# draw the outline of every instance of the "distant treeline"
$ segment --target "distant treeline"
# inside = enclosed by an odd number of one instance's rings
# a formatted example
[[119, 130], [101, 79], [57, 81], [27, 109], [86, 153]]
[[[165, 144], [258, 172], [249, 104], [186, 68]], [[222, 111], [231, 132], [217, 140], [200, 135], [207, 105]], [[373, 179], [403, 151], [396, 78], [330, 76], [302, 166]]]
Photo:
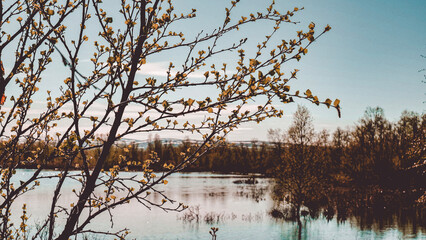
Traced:
[[[383, 109], [377, 108], [368, 108], [364, 115], [354, 126], [344, 129], [338, 128], [332, 134], [324, 130], [318, 133], [312, 132], [307, 147], [310, 152], [316, 152], [311, 157], [322, 164], [314, 166], [317, 171], [326, 171], [331, 180], [342, 183], [355, 182], [360, 184], [369, 183], [400, 185], [424, 184], [425, 180], [426, 122], [426, 115], [408, 111], [404, 111], [397, 122], [391, 122], [384, 117]], [[261, 142], [253, 140], [250, 144], [242, 144], [229, 143], [216, 147], [200, 157], [199, 161], [187, 167], [184, 171], [210, 171], [248, 173], [259, 173], [271, 176], [276, 174], [277, 166], [286, 161], [286, 157], [297, 151], [297, 141], [290, 141], [291, 133], [278, 130], [270, 130], [270, 137], [269, 142]], [[168, 142], [163, 142], [159, 137], [155, 137], [146, 148], [141, 148], [135, 143], [126, 144], [121, 142], [112, 148], [105, 168], [106, 170], [118, 164], [122, 166], [127, 163], [129, 170], [136, 170], [148, 159], [155, 160], [151, 166], [155, 170], [162, 170], [164, 164], [178, 165], [182, 160], [181, 153], [194, 148], [196, 143], [189, 140], [184, 140], [179, 144]], [[88, 150], [88, 157], [89, 167], [95, 165], [93, 161], [100, 153], [100, 149]], [[43, 163], [46, 168], [54, 168], [62, 164], [59, 157], [56, 161]], [[34, 162], [20, 167], [29, 168], [35, 168], [39, 163]], [[73, 168], [79, 168], [81, 161], [77, 160], [74, 164]], [[120, 161], [125, 155], [125, 161]], [[152, 157], [154, 151], [156, 156]]]
[[[392, 184], [390, 185], [424, 184], [425, 180], [426, 124], [426, 115], [412, 112], [404, 111], [397, 122], [391, 122], [385, 118], [382, 108], [369, 108], [361, 119], [354, 126], [343, 129], [339, 128], [332, 134], [324, 130], [312, 135], [308, 146], [310, 152], [316, 152], [310, 157], [315, 158], [315, 162], [323, 162], [319, 165], [315, 166], [317, 171], [326, 171], [334, 180], [342, 183], [350, 181], [354, 181], [360, 184], [369, 183], [377, 183], [381, 185]], [[259, 142], [254, 140], [249, 144], [244, 143], [238, 144], [228, 143], [213, 149], [204, 155], [196, 162], [185, 169], [189, 171], [210, 171], [248, 173], [260, 173], [268, 175], [275, 174], [276, 169], [286, 157], [292, 155], [285, 151], [296, 151], [297, 142], [286, 140], [292, 135], [278, 130], [271, 130], [269, 142]], [[149, 158], [149, 154], [154, 151], [162, 161], [156, 167], [160, 167], [164, 163], [177, 165], [181, 159], [180, 154], [193, 146], [190, 140], [184, 141], [178, 146], [168, 143], [163, 143], [158, 137], [149, 143], [146, 149], [138, 148], [135, 144], [131, 144], [129, 157], [134, 161], [142, 161]], [[111, 155], [111, 164], [122, 153], [118, 146]]]

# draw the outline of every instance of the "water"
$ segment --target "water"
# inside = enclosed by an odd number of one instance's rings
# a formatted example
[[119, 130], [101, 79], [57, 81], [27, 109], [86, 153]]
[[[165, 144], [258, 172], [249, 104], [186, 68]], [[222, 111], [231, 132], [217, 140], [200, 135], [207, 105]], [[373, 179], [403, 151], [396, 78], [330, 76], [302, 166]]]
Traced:
[[[177, 173], [168, 178], [169, 182], [163, 189], [168, 197], [190, 206], [190, 209], [180, 212], [166, 212], [155, 207], [150, 210], [135, 202], [113, 209], [114, 220], [112, 228], [108, 214], [104, 214], [88, 226], [97, 230], [116, 230], [127, 227], [130, 231], [128, 239], [146, 239], [150, 240], [171, 239], [211, 239], [209, 232], [211, 227], [218, 227], [217, 240], [234, 239], [298, 239], [298, 225], [292, 222], [272, 218], [269, 213], [275, 204], [271, 197], [272, 181], [266, 178], [257, 178], [258, 184], [236, 184], [235, 181], [247, 179], [247, 176], [238, 175], [207, 173]], [[303, 219], [304, 226], [301, 233], [301, 239], [422, 239], [426, 239], [426, 231], [425, 227], [413, 226], [413, 221], [383, 221], [377, 220], [365, 226], [359, 218], [349, 217], [345, 222], [338, 222], [335, 217], [329, 221], [320, 216], [316, 219], [307, 218]], [[15, 217], [19, 217], [22, 203], [26, 203], [30, 214], [29, 225], [40, 224], [45, 217], [49, 208], [49, 200], [53, 195], [53, 190], [56, 184], [55, 180], [46, 179], [41, 182], [41, 187], [34, 191], [27, 193], [26, 197], [19, 199], [14, 207]], [[60, 202], [67, 206], [76, 199], [71, 190], [79, 186], [74, 182], [66, 182]], [[24, 179], [31, 174], [33, 170], [18, 170], [15, 180]], [[124, 176], [130, 176], [140, 174], [133, 172], [119, 173]], [[151, 200], [161, 202], [161, 197], [154, 194]], [[54, 170], [42, 173], [48, 175], [57, 174]], [[110, 237], [100, 237], [97, 239], [113, 239]], [[65, 221], [59, 218], [59, 225]]]

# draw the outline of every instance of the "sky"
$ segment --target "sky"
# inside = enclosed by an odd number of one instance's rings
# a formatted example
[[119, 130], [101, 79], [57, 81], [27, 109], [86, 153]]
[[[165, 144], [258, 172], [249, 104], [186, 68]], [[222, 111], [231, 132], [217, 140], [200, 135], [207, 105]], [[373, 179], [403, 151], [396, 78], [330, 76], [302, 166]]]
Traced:
[[[422, 82], [426, 73], [418, 71], [426, 67], [426, 59], [420, 55], [426, 55], [426, 1], [418, 0], [397, 1], [389, 0], [363, 0], [359, 1], [319, 0], [281, 1], [277, 0], [277, 8], [287, 9], [291, 6], [304, 7], [297, 17], [300, 21], [300, 25], [305, 26], [312, 21], [318, 26], [330, 25], [333, 29], [318, 40], [309, 50], [308, 55], [302, 59], [298, 67], [301, 71], [298, 75], [297, 86], [302, 89], [309, 88], [320, 97], [340, 98], [343, 117], [339, 118], [334, 110], [301, 101], [299, 103], [308, 107], [312, 114], [316, 131], [325, 128], [332, 131], [337, 127], [353, 126], [362, 116], [366, 108], [378, 106], [382, 107], [387, 118], [392, 121], [398, 120], [402, 111], [409, 110], [421, 113], [425, 113], [426, 85]], [[236, 134], [235, 138], [255, 136], [260, 140], [266, 139], [266, 129], [273, 128], [287, 129], [292, 120], [291, 115], [297, 107], [289, 105], [287, 112], [290, 116], [279, 119], [271, 119], [264, 122], [259, 126], [253, 124]], [[256, 1], [241, 1], [248, 3], [247, 8], [257, 4]]]
[[[336, 111], [304, 101], [296, 102], [308, 107], [313, 117], [316, 130], [326, 129], [332, 132], [338, 127], [354, 126], [363, 115], [367, 107], [382, 107], [387, 118], [392, 121], [397, 121], [404, 110], [425, 113], [426, 85], [422, 81], [426, 72], [418, 72], [426, 67], [426, 59], [420, 56], [426, 54], [426, 0], [361, 0], [357, 1], [341, 0], [276, 0], [276, 9], [282, 13], [295, 7], [305, 8], [294, 17], [301, 22], [295, 26], [281, 26], [290, 30], [280, 32], [284, 40], [298, 28], [303, 30], [312, 21], [319, 27], [331, 26], [332, 30], [324, 35], [309, 49], [309, 53], [295, 67], [299, 69], [298, 81], [290, 84], [298, 89], [310, 89], [321, 98], [341, 99], [342, 117], [338, 118]], [[286, 105], [284, 118], [266, 120], [260, 124], [246, 124], [227, 138], [231, 140], [267, 139], [267, 129], [276, 128], [287, 129], [291, 123], [291, 117], [298, 104]], [[213, 22], [223, 6], [227, 1], [202, 1], [197, 1], [198, 16]], [[242, 0], [240, 6], [242, 12], [256, 11], [267, 6], [268, 1]], [[262, 31], [262, 25], [253, 26], [253, 33]], [[187, 7], [195, 1], [183, 1]], [[206, 21], [199, 21], [198, 25], [205, 25]], [[257, 38], [255, 33], [251, 38]]]
[[[284, 70], [300, 69], [297, 80], [290, 84], [293, 89], [310, 90], [321, 99], [340, 99], [342, 115], [340, 119], [336, 111], [323, 106], [318, 106], [302, 100], [285, 106], [283, 118], [268, 119], [259, 124], [252, 123], [243, 125], [228, 136], [230, 141], [253, 140], [267, 140], [267, 130], [273, 128], [287, 129], [291, 123], [293, 114], [299, 104], [306, 106], [312, 114], [316, 131], [326, 129], [333, 132], [337, 127], [353, 126], [362, 116], [366, 108], [378, 106], [382, 107], [387, 118], [392, 121], [397, 121], [402, 111], [407, 110], [424, 113], [426, 104], [426, 84], [422, 83], [426, 72], [418, 72], [426, 67], [426, 59], [420, 56], [426, 54], [426, 0], [360, 0], [356, 1], [342, 0], [276, 0], [276, 9], [282, 13], [295, 7], [304, 8], [292, 18], [300, 23], [283, 25], [275, 37], [279, 40], [294, 37], [297, 30], [304, 29], [313, 21], [318, 28], [324, 28], [328, 23], [332, 28], [309, 48], [309, 53], [299, 62], [283, 66]], [[201, 30], [209, 31], [223, 22], [225, 7], [229, 7], [229, 1], [225, 0], [178, 0], [174, 2], [177, 9], [197, 8], [197, 18], [176, 26], [181, 31], [194, 35]], [[249, 46], [255, 46], [266, 34], [264, 25], [261, 23], [242, 30], [240, 35], [232, 35], [220, 44], [224, 46], [238, 37], [248, 37], [248, 52], [252, 51]], [[173, 56], [163, 55], [149, 59], [147, 68], [152, 76], [164, 76], [169, 60], [179, 58], [178, 54]], [[264, 10], [271, 1], [241, 0], [235, 16]], [[52, 82], [61, 75], [60, 70], [53, 69], [47, 75], [48, 81]], [[179, 134], [161, 135], [161, 137], [183, 138], [192, 136]], [[210, 90], [201, 89], [196, 94], [202, 96]], [[226, 62], [227, 57], [217, 58], [218, 64]], [[134, 138], [142, 140], [148, 136], [137, 136]], [[90, 56], [85, 56], [81, 61], [89, 61]], [[43, 86], [47, 89], [53, 85], [47, 84]], [[99, 112], [104, 107], [99, 106]]]

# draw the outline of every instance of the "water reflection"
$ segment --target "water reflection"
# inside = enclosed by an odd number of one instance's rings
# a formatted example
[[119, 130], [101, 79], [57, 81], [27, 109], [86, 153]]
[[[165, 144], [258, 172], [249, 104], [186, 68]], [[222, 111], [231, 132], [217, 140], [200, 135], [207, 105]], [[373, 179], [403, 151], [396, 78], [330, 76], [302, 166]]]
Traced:
[[[113, 231], [127, 227], [131, 232], [128, 239], [146, 239], [150, 240], [171, 239], [211, 239], [209, 232], [212, 227], [218, 227], [217, 240], [236, 239], [340, 239], [384, 239], [412, 238], [421, 239], [426, 238], [425, 212], [401, 207], [381, 209], [374, 207], [379, 202], [395, 203], [388, 195], [371, 199], [359, 192], [350, 193], [346, 192], [338, 197], [331, 197], [333, 204], [311, 204], [310, 209], [302, 220], [303, 228], [299, 230], [299, 226], [288, 218], [291, 214], [291, 208], [287, 213], [280, 209], [281, 217], [274, 217], [272, 209], [285, 208], [284, 203], [277, 204], [271, 195], [273, 182], [267, 178], [256, 178], [257, 184], [252, 184], [245, 182], [251, 176], [217, 174], [211, 173], [179, 173], [172, 176], [168, 179], [169, 183], [161, 189], [170, 198], [190, 206], [192, 213], [188, 210], [180, 213], [163, 211], [155, 208], [149, 210], [135, 202], [113, 209], [115, 219]], [[28, 202], [28, 211], [32, 214], [28, 223], [34, 225], [42, 221], [49, 207], [46, 201], [55, 185], [54, 181], [46, 179], [36, 191], [29, 193], [28, 198], [16, 203], [16, 210], [21, 211], [20, 207], [23, 202]], [[69, 181], [63, 188], [67, 190], [61, 197], [62, 202], [70, 202], [74, 200], [71, 190], [77, 186], [75, 182]], [[110, 229], [111, 223], [106, 215], [89, 225], [95, 229]], [[29, 170], [23, 170], [16, 175], [24, 178]], [[131, 176], [139, 173], [131, 172], [119, 174]], [[238, 185], [235, 181], [242, 181]], [[55, 171], [48, 174], [57, 174]]]
[[256, 185], [240, 186], [238, 186], [238, 191], [233, 195], [235, 196], [248, 198], [246, 199], [252, 199], [256, 202], [265, 201], [266, 199], [266, 194], [268, 194], [269, 188], [268, 186], [258, 186], [258, 184], [254, 184]]
[[[328, 222], [335, 222], [338, 224], [343, 224], [348, 223], [357, 228], [360, 233], [375, 236], [374, 238], [387, 239], [389, 234], [394, 237], [411, 238], [423, 239], [426, 228], [426, 210], [424, 205], [421, 206], [412, 204], [418, 196], [415, 191], [411, 192], [402, 193], [397, 190], [383, 190], [376, 188], [367, 189], [355, 188], [346, 188], [329, 190], [329, 194], [315, 201], [307, 201], [304, 205], [307, 207], [301, 211], [304, 220], [310, 220], [313, 224], [318, 220], [325, 220]], [[295, 210], [279, 200], [271, 212], [271, 216], [277, 219], [295, 221]], [[303, 233], [304, 229], [299, 229], [299, 238]]]

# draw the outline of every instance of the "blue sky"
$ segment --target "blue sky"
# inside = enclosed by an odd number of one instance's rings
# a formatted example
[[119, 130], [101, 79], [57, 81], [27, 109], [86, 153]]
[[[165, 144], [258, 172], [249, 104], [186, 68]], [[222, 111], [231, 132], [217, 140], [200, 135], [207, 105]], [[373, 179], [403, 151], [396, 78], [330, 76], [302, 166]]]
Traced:
[[[342, 0], [276, 0], [276, 9], [282, 13], [297, 7], [305, 7], [292, 19], [301, 22], [296, 25], [286, 24], [282, 25], [279, 34], [275, 36], [277, 41], [295, 36], [297, 30], [306, 29], [310, 22], [314, 22], [320, 30], [328, 24], [333, 28], [309, 48], [309, 53], [298, 63], [292, 63], [282, 67], [288, 72], [295, 68], [300, 69], [298, 80], [291, 83], [292, 89], [310, 90], [321, 99], [341, 99], [342, 117], [338, 118], [336, 111], [322, 106], [317, 106], [306, 101], [297, 102], [308, 107], [313, 116], [316, 130], [327, 129], [332, 131], [337, 127], [353, 126], [362, 116], [364, 111], [368, 106], [384, 108], [386, 117], [392, 121], [397, 120], [404, 109], [421, 113], [425, 111], [426, 85], [422, 81], [426, 72], [420, 73], [420, 69], [426, 68], [426, 59], [419, 55], [426, 55], [426, 1], [422, 0], [360, 0], [356, 1]], [[197, 8], [197, 18], [177, 25], [177, 29], [191, 36], [203, 29], [210, 30], [220, 25], [224, 18], [224, 9], [230, 5], [228, 0], [178, 0], [174, 3], [177, 10]], [[229, 136], [229, 140], [267, 140], [267, 129], [274, 128], [287, 129], [291, 122], [291, 116], [298, 104], [285, 105], [285, 117], [280, 119], [269, 119], [259, 124], [245, 124]], [[239, 37], [249, 37], [245, 50], [253, 52], [257, 42], [263, 41], [262, 36], [266, 35], [267, 26], [260, 23], [233, 34], [220, 43], [224, 46]], [[162, 76], [169, 61], [179, 59], [179, 54], [174, 55], [160, 55], [148, 60], [150, 73], [157, 77]], [[245, 15], [265, 9], [271, 1], [241, 0], [234, 17]], [[58, 77], [62, 79], [61, 60], [56, 61], [58, 68], [52, 68], [46, 76], [47, 83], [56, 81]], [[230, 59], [226, 56], [217, 59], [216, 66]], [[81, 62], [89, 62], [90, 55], [81, 57]], [[196, 94], [202, 96], [209, 90], [201, 89]], [[182, 134], [161, 136], [164, 137], [182, 137]], [[69, 31], [75, 31], [77, 26], [69, 25]], [[50, 88], [52, 84], [43, 84], [44, 90]], [[142, 140], [148, 136], [138, 136]], [[102, 111], [101, 105], [98, 111]]]
[[[300, 63], [298, 67], [301, 71], [298, 78], [297, 84], [293, 83], [296, 88], [309, 88], [320, 97], [341, 98], [342, 118], [339, 119], [334, 111], [308, 103], [300, 102], [308, 107], [314, 118], [314, 122], [317, 130], [324, 128], [333, 130], [338, 126], [343, 127], [355, 124], [368, 106], [379, 106], [383, 108], [388, 119], [394, 121], [398, 119], [402, 111], [406, 109], [421, 113], [425, 111], [425, 99], [426, 85], [422, 83], [424, 73], [417, 72], [426, 67], [426, 59], [421, 57], [421, 54], [426, 55], [426, 1], [417, 0], [397, 1], [382, 0], [358, 1], [326, 0], [300, 0], [298, 1], [276, 1], [278, 8], [286, 9], [290, 6], [296, 6], [305, 8], [297, 17], [302, 27], [312, 21], [319, 26], [331, 25], [332, 29], [310, 48], [309, 53]], [[266, 139], [265, 129], [278, 127], [286, 129], [291, 122], [291, 118], [270, 119], [260, 126], [250, 125], [257, 134], [258, 139]], [[292, 114], [297, 106], [289, 106], [287, 114]], [[243, 1], [252, 5], [256, 5], [256, 1]], [[248, 130], [246, 136], [251, 136]]]
[[[309, 50], [308, 55], [297, 64], [290, 66], [301, 70], [298, 76], [298, 80], [290, 85], [297, 89], [310, 89], [321, 98], [341, 99], [342, 117], [338, 118], [336, 112], [323, 106], [318, 106], [302, 101], [298, 103], [307, 106], [313, 115], [316, 131], [325, 128], [332, 131], [337, 127], [353, 126], [361, 117], [368, 106], [381, 106], [385, 111], [386, 117], [392, 121], [396, 121], [404, 109], [421, 113], [425, 111], [425, 86], [422, 82], [424, 73], [418, 71], [426, 67], [426, 59], [419, 55], [426, 55], [426, 1], [418, 0], [397, 1], [393, 0], [362, 0], [358, 1], [340, 0], [298, 0], [290, 1], [276, 0], [276, 7], [281, 13], [296, 7], [305, 7], [294, 18], [301, 22], [295, 26], [289, 25], [276, 37], [286, 39], [297, 30], [304, 28], [312, 21], [319, 27], [330, 25], [333, 29], [317, 41]], [[243, 125], [241, 129], [230, 135], [229, 139], [234, 140], [257, 138], [265, 141], [267, 128], [288, 128], [291, 122], [291, 115], [298, 105], [294, 104], [286, 107], [286, 117], [279, 119], [269, 119], [259, 125], [255, 124]], [[221, 16], [221, 10], [227, 1], [203, 1], [196, 1], [199, 19], [191, 28], [201, 28]], [[239, 6], [241, 13], [264, 9], [269, 1], [242, 0]], [[258, 33], [263, 31], [263, 25], [254, 25], [248, 38], [258, 39]], [[186, 7], [193, 6], [194, 1], [183, 1], [179, 3]]]

